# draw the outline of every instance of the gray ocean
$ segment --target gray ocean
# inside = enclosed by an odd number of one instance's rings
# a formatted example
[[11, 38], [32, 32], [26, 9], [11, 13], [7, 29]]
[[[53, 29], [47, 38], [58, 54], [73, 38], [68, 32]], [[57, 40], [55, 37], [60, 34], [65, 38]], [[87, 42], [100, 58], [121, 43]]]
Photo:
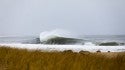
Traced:
[[[82, 35], [78, 37], [80, 38], [78, 39], [82, 39], [86, 41], [84, 42], [87, 42], [88, 44], [88, 42], [93, 44], [107, 42], [114, 42], [121, 43], [125, 43], [125, 35]], [[19, 36], [21, 37], [0, 37], [0, 43], [10, 43], [8, 44], [13, 43], [29, 44], [40, 44], [39, 39], [39, 37], [37, 36], [21, 36], [23, 37]]]

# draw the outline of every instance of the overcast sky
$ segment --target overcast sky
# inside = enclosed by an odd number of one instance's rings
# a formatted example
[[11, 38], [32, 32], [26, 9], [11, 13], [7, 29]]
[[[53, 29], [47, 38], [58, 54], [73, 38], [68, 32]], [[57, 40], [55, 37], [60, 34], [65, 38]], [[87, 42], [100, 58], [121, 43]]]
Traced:
[[31, 35], [38, 35], [43, 31], [58, 29], [63, 29], [80, 34], [87, 35], [112, 35], [125, 34], [125, 0], [0, 0], [0, 36], [12, 36]]

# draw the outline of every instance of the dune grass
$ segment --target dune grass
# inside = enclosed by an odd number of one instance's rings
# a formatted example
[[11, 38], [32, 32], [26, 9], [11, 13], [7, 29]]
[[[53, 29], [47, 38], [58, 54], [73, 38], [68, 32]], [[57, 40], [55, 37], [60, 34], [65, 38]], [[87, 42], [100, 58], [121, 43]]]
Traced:
[[56, 52], [48, 52], [34, 51], [29, 51], [25, 49], [19, 49], [3, 47], [0, 47], [0, 70], [125, 70], [125, 53], [117, 53], [117, 55], [112, 57], [109, 57], [113, 55], [114, 54], [110, 55], [106, 55], [111, 53], [104, 53], [106, 54], [100, 53], [91, 53], [87, 52], [73, 53], [72, 51]]

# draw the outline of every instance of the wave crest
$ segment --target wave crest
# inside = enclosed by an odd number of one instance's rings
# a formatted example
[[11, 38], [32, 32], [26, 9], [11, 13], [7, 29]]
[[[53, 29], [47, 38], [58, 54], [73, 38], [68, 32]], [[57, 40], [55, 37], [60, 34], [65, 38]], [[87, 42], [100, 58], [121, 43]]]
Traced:
[[51, 31], [46, 31], [41, 33], [40, 36], [40, 40], [42, 44], [75, 44], [82, 41], [82, 39], [77, 39], [76, 36], [75, 36], [70, 32], [63, 30], [55, 30]]

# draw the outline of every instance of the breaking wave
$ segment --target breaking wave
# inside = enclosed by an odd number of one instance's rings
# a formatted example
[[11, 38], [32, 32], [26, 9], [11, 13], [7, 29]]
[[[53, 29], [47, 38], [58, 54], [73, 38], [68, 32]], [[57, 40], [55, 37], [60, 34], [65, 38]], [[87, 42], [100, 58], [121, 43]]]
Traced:
[[40, 42], [43, 44], [77, 44], [81, 42], [81, 45], [83, 40], [81, 39], [70, 38], [60, 37], [53, 37], [55, 38], [51, 38], [45, 41]]
[[112, 41], [108, 41], [104, 42], [105, 41], [100, 41], [86, 40], [83, 38], [82, 39], [77, 37], [77, 36], [73, 34], [70, 32], [63, 30], [59, 30], [57, 29], [55, 30], [42, 32], [40, 35], [40, 38], [39, 39], [41, 44], [55, 44], [66, 45], [64, 44], [68, 45], [67, 44], [71, 45], [75, 45], [75, 44], [79, 45], [94, 46], [121, 46], [125, 45], [125, 43], [123, 42]]
[[52, 31], [46, 31], [41, 33], [40, 36], [40, 42], [43, 44], [78, 44], [78, 43], [82, 44], [83, 42], [83, 40], [81, 39], [76, 38], [76, 36], [75, 36], [70, 32], [62, 30], [54, 30]]

